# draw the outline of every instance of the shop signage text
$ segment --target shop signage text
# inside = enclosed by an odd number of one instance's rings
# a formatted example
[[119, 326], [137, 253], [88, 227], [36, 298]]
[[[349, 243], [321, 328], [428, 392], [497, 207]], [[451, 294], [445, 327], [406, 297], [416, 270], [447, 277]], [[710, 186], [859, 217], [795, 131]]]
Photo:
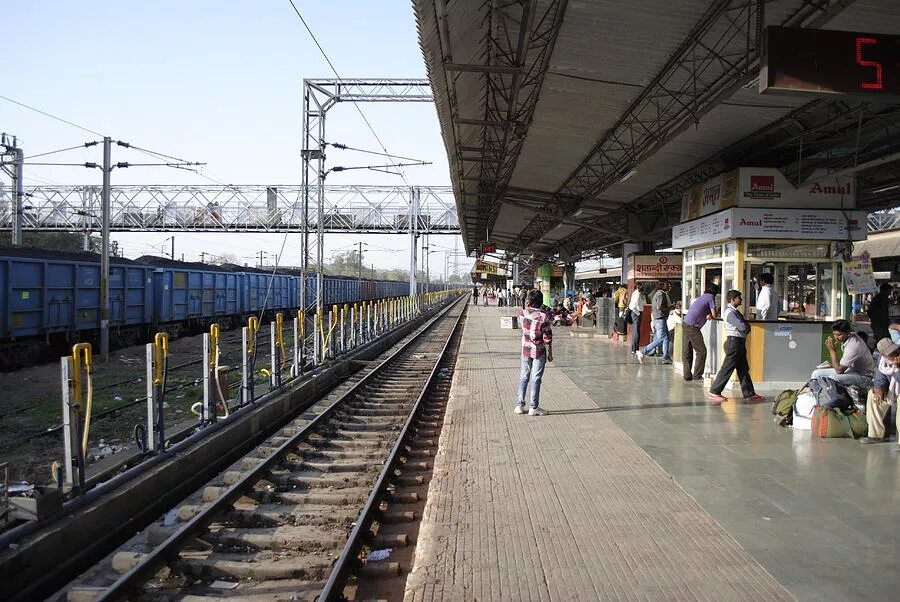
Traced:
[[682, 256], [666, 254], [648, 254], [644, 255], [633, 255], [628, 258], [627, 280], [648, 280], [671, 279], [680, 279], [682, 275]]
[[866, 213], [862, 211], [850, 211], [794, 209], [775, 209], [734, 207], [726, 210], [675, 226], [673, 230], [673, 247], [684, 248], [727, 239], [753, 238], [758, 239], [845, 240], [866, 240]]
[[694, 186], [682, 195], [681, 221], [685, 222], [718, 212], [733, 206], [767, 208], [851, 209], [855, 207], [855, 187], [852, 175], [830, 175], [815, 172], [809, 181], [797, 187], [787, 180], [781, 172], [773, 168], [740, 168], [709, 179], [703, 184]]

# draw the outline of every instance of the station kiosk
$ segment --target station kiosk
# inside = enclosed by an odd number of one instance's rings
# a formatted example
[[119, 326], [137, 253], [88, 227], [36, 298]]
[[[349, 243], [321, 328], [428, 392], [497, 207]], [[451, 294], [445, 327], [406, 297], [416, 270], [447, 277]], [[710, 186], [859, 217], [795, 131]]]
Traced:
[[[683, 249], [683, 304], [685, 309], [712, 284], [718, 285], [717, 307], [721, 309], [727, 291], [734, 288], [743, 292], [743, 313], [752, 322], [747, 351], [754, 383], [768, 389], [787, 388], [805, 380], [812, 369], [824, 359], [824, 342], [833, 321], [850, 315], [842, 283], [842, 261], [851, 251], [853, 241], [866, 239], [866, 212], [855, 210], [855, 183], [852, 175], [817, 176], [796, 188], [775, 168], [740, 168], [713, 178], [683, 194], [681, 223], [673, 229], [673, 247]], [[771, 321], [754, 321], [757, 276], [765, 271], [773, 275], [780, 319]], [[714, 375], [721, 363], [724, 330], [719, 319], [703, 327], [708, 350], [706, 373]], [[681, 336], [678, 328], [673, 357], [677, 369], [681, 369]]]
[[670, 281], [672, 285], [672, 289], [669, 294], [672, 303], [681, 298], [682, 280], [682, 253], [634, 253], [627, 256], [626, 269], [628, 296], [629, 300], [636, 287], [640, 287], [647, 301], [642, 314], [640, 333], [640, 346], [648, 345], [651, 340], [650, 302], [660, 280]]

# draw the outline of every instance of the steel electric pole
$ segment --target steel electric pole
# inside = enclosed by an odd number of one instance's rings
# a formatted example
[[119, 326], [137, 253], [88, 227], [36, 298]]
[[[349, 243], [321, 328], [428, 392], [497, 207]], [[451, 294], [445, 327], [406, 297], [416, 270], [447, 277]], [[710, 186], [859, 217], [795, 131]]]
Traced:
[[103, 137], [103, 156], [101, 202], [101, 285], [100, 348], [101, 356], [104, 363], [109, 361], [109, 283], [110, 227], [110, 180], [112, 167], [111, 162], [111, 137]]
[[[0, 142], [4, 161], [2, 169], [7, 172], [13, 183], [12, 190], [14, 196], [12, 210], [12, 235], [11, 242], [13, 246], [20, 246], [22, 242], [22, 227], [24, 195], [23, 190], [23, 178], [24, 150], [18, 146], [16, 137], [3, 133]], [[12, 156], [14, 166], [11, 170], [6, 167], [8, 164], [5, 160], [8, 155]]]

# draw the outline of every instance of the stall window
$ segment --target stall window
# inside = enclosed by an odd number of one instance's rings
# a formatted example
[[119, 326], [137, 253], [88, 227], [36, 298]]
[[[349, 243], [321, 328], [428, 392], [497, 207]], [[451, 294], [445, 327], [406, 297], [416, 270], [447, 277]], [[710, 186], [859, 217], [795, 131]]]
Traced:
[[747, 257], [760, 258], [781, 258], [790, 259], [795, 258], [824, 259], [829, 257], [829, 245], [824, 243], [822, 244], [783, 244], [761, 243], [747, 243]]
[[696, 261], [701, 261], [720, 258], [722, 257], [722, 245], [714, 245], [714, 246], [696, 249], [695, 256]]
[[722, 292], [724, 293], [735, 288], [735, 263], [731, 260], [726, 260], [723, 265]]
[[702, 283], [701, 281], [702, 271], [699, 266], [694, 266], [694, 272], [693, 289], [695, 294], [694, 298], [699, 297], [703, 292]]
[[693, 273], [693, 266], [683, 266], [684, 276], [684, 282], [687, 284], [684, 292], [685, 307], [689, 307], [696, 295], [694, 290]]
[[834, 275], [833, 264], [821, 263], [817, 267], [817, 285], [818, 283], [816, 315], [820, 318], [825, 318], [831, 315], [837, 315], [832, 310], [832, 291], [834, 287]]
[[736, 242], [731, 242], [724, 245], [724, 257], [734, 257], [736, 250]]
[[801, 264], [789, 263], [784, 271], [785, 278], [784, 293], [788, 312], [794, 314], [812, 318], [816, 317], [817, 302], [816, 297], [816, 264]]

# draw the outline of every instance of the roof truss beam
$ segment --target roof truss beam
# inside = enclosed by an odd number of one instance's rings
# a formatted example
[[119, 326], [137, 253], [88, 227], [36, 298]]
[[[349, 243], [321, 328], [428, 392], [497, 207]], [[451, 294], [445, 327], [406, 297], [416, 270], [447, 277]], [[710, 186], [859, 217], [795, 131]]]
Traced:
[[[645, 159], [660, 149], [722, 101], [751, 80], [757, 74], [762, 30], [762, 3], [743, 0], [716, 0], [654, 78], [561, 186], [553, 202], [559, 203], [563, 195], [576, 199], [598, 195], [622, 179]], [[821, 26], [850, 4], [851, 0], [812, 0], [805, 2], [785, 23]], [[557, 224], [547, 215], [537, 215], [524, 229], [517, 242], [517, 248], [529, 248]]]

